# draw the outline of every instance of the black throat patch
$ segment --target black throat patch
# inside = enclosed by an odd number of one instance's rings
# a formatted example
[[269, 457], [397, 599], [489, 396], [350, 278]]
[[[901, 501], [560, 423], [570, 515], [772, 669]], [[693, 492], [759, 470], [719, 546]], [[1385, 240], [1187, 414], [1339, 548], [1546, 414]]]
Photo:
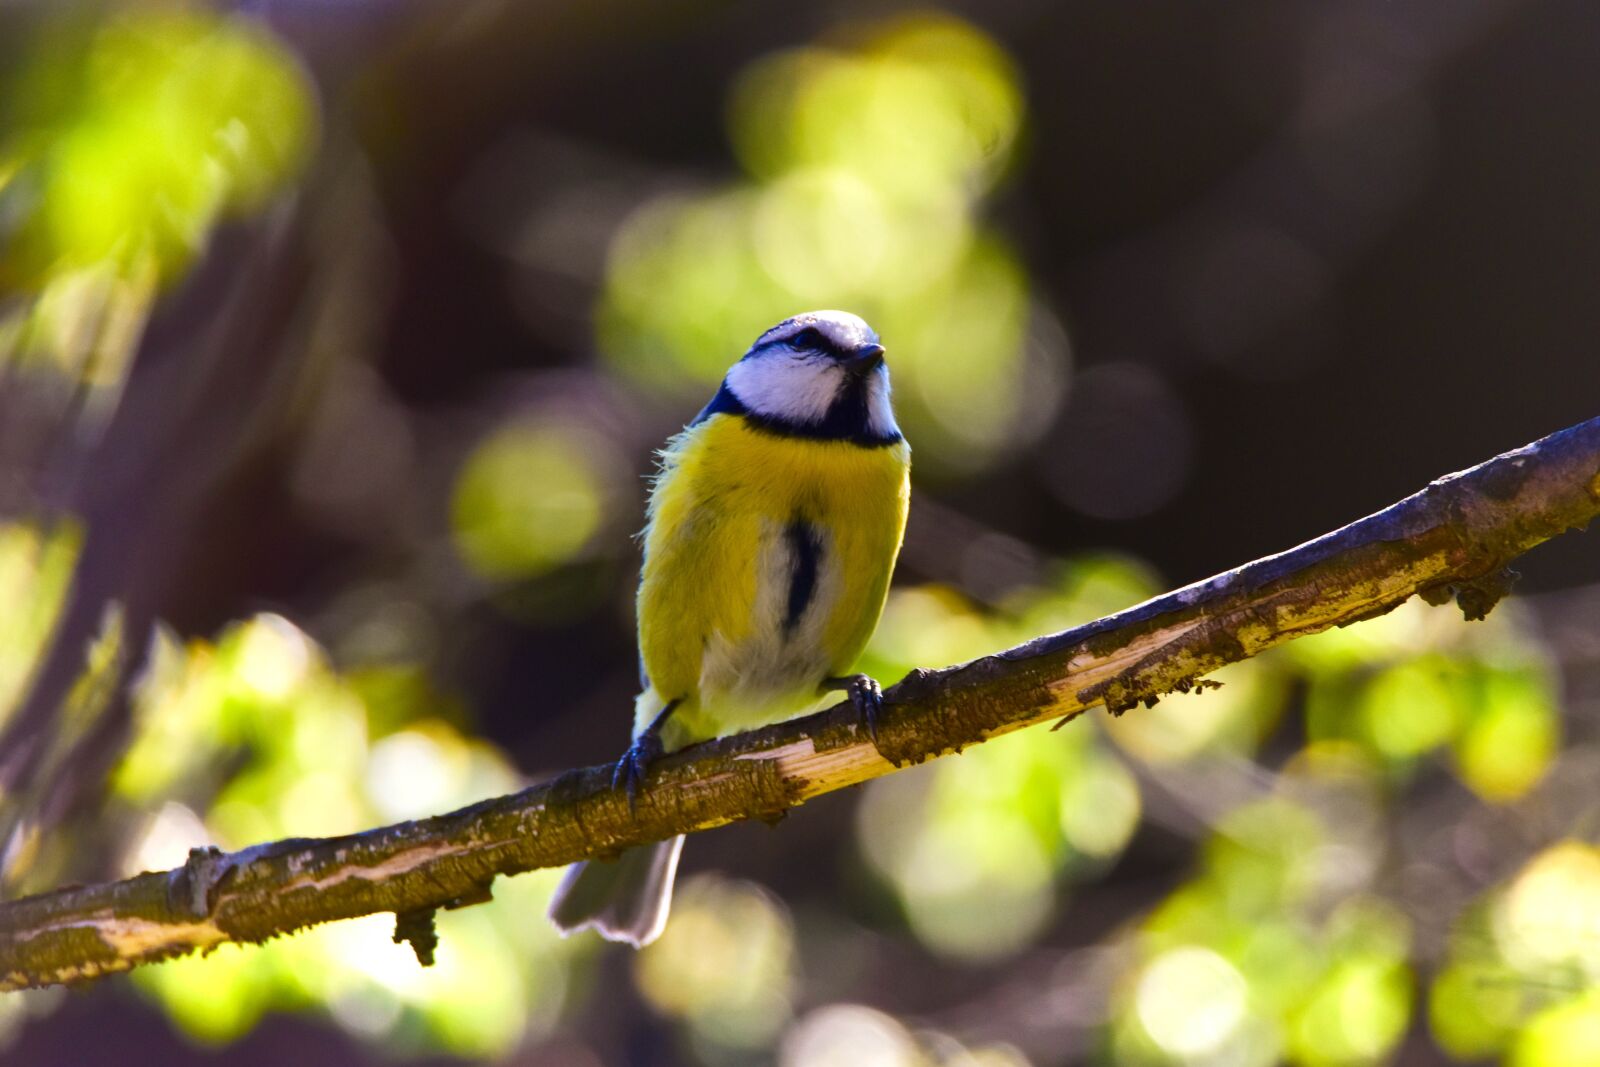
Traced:
[[845, 441], [865, 447], [886, 447], [900, 442], [904, 436], [897, 431], [879, 433], [871, 430], [868, 419], [869, 414], [866, 381], [852, 381], [831, 406], [821, 422], [797, 423], [750, 411], [724, 381], [716, 394], [689, 425], [695, 426], [718, 414], [739, 415], [753, 428], [779, 436]]

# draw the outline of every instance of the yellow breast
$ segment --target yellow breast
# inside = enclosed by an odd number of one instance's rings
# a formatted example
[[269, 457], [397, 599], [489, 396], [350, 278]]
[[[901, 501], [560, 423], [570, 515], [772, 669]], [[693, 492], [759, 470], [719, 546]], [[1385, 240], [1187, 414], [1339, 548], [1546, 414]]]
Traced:
[[[652, 687], [662, 700], [684, 699], [680, 716], [705, 719], [695, 734], [718, 733], [799, 712], [783, 708], [801, 689], [811, 693], [823, 677], [847, 673], [877, 624], [904, 529], [909, 499], [909, 449], [903, 441], [882, 447], [778, 435], [752, 428], [740, 415], [718, 414], [673, 439], [665, 455], [664, 472], [653, 491], [638, 604], [640, 651]], [[810, 585], [796, 588], [795, 569], [802, 554], [811, 560]], [[738, 724], [718, 721], [737, 714]]]

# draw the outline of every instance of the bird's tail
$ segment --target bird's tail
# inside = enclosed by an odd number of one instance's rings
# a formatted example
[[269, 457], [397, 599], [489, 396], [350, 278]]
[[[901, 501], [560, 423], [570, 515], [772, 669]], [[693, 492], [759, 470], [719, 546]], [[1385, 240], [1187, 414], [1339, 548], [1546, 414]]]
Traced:
[[681, 835], [666, 841], [625, 850], [615, 860], [592, 860], [571, 865], [554, 895], [548, 912], [551, 920], [564, 936], [591, 927], [607, 939], [642, 947], [659, 937], [667, 921], [678, 860], [684, 839]]

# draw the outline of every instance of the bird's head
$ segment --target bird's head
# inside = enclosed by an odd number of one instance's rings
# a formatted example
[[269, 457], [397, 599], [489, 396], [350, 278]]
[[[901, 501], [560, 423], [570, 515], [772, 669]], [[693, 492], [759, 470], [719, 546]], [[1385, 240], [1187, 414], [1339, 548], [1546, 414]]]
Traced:
[[884, 444], [901, 440], [890, 402], [889, 376], [884, 361], [885, 350], [876, 333], [861, 318], [843, 311], [815, 311], [792, 316], [763, 333], [740, 361], [727, 372], [720, 400], [728, 393], [750, 418], [773, 429], [801, 436], [848, 439], [867, 444]]

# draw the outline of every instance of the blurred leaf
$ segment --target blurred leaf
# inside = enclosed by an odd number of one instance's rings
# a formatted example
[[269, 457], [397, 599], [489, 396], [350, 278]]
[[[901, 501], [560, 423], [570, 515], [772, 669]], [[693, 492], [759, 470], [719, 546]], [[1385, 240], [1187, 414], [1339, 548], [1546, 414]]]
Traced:
[[857, 47], [848, 51], [817, 48], [780, 54], [753, 65], [736, 89], [730, 122], [736, 147], [753, 174], [771, 178], [797, 168], [823, 166], [853, 168], [880, 187], [901, 195], [915, 195], [919, 185], [956, 184], [975, 192], [994, 180], [1021, 125], [1023, 108], [1014, 66], [1002, 50], [973, 27], [950, 16], [924, 13], [879, 23], [864, 31]]
[[993, 959], [1013, 953], [1038, 936], [1053, 910], [1056, 878], [1066, 872], [1097, 868], [1121, 852], [1139, 820], [1137, 785], [1119, 764], [1097, 753], [1092, 733], [1079, 730], [1075, 735], [1026, 733], [995, 739], [954, 759], [871, 783], [859, 811], [858, 833], [868, 860], [897, 892], [913, 931], [930, 948], [963, 959]]
[[[212, 842], [234, 849], [269, 839], [344, 833], [399, 819], [441, 812], [515, 789], [521, 782], [503, 754], [427, 713], [426, 682], [410, 679], [408, 696], [386, 708], [383, 737], [373, 743], [362, 689], [334, 671], [320, 648], [286, 619], [268, 614], [227, 628], [215, 643], [159, 640], [138, 704], [135, 740], [117, 772], [113, 787], [135, 812], [166, 796], [189, 796], [207, 810], [203, 823], [191, 807], [168, 800], [141, 820], [124, 865], [135, 870], [180, 864], [189, 848]], [[546, 871], [496, 882], [494, 903], [441, 915], [441, 946], [435, 968], [419, 968], [408, 948], [392, 943], [393, 918], [381, 916], [334, 924], [247, 951], [235, 948], [142, 970], [134, 979], [161, 1002], [184, 1031], [206, 1043], [226, 1043], [244, 1034], [267, 1011], [319, 1009], [359, 1037], [471, 1056], [503, 1056], [527, 1035], [548, 1032], [564, 1003], [571, 952], [540, 916], [560, 871]], [[392, 684], [365, 689], [394, 696]]]
[[1586, 1042], [1599, 1032], [1593, 988], [1600, 975], [1600, 849], [1586, 842], [1566, 841], [1549, 847], [1531, 859], [1507, 884], [1494, 890], [1457, 917], [1447, 958], [1430, 991], [1430, 1020], [1435, 1039], [1455, 1056], [1482, 1057], [1510, 1048], [1507, 1062], [1519, 1064], [1582, 1063], [1595, 1058]]
[[208, 954], [180, 958], [138, 972], [137, 980], [160, 998], [171, 1020], [191, 1038], [209, 1045], [223, 1045], [248, 1033], [272, 1003], [277, 983], [273, 973], [253, 947], [227, 944]]
[[1501, 964], [1456, 962], [1439, 972], [1432, 983], [1429, 1002], [1430, 1029], [1435, 1040], [1454, 1057], [1465, 1060], [1485, 1058], [1503, 1049], [1525, 1016], [1523, 995], [1514, 973]]
[[675, 896], [672, 921], [660, 939], [637, 955], [634, 975], [645, 998], [660, 1011], [685, 1019], [699, 1037], [716, 1045], [738, 1049], [766, 1048], [790, 1018], [795, 966], [794, 935], [786, 907], [755, 885], [701, 876], [686, 881]]
[[1273, 798], [1241, 806], [1222, 819], [1203, 851], [1208, 870], [1225, 888], [1228, 909], [1240, 915], [1270, 915], [1302, 903], [1318, 884], [1320, 851], [1326, 840], [1324, 825], [1311, 811], [1285, 798]]
[[1293, 1019], [1290, 1049], [1295, 1062], [1313, 1067], [1371, 1063], [1385, 1059], [1404, 1033], [1410, 1017], [1412, 990], [1410, 971], [1402, 958], [1350, 956], [1337, 960]]
[[219, 18], [198, 12], [124, 12], [96, 27], [87, 39], [46, 33], [33, 65], [18, 76], [20, 129], [0, 149], [0, 159], [20, 175], [0, 192], [20, 208], [11, 268], [40, 282], [55, 272], [111, 262], [123, 271], [138, 270], [149, 256], [165, 277], [175, 276], [196, 254], [211, 227], [224, 215], [254, 210], [302, 168], [316, 123], [311, 86], [292, 58], [250, 20]]
[[1533, 1018], [1514, 1043], [1507, 1061], [1510, 1067], [1559, 1067], [1600, 1062], [1600, 990], [1546, 1010]]
[[1502, 957], [1524, 973], [1535, 977], [1564, 972], [1570, 965], [1593, 980], [1600, 977], [1600, 847], [1571, 840], [1553, 846], [1531, 859], [1498, 899], [1493, 915], [1495, 935]]
[[1451, 740], [1469, 711], [1472, 679], [1438, 656], [1411, 659], [1383, 670], [1366, 686], [1357, 712], [1363, 732], [1383, 755], [1395, 760], [1414, 759]]
[[1208, 949], [1189, 946], [1171, 949], [1155, 957], [1145, 968], [1139, 980], [1136, 998], [1138, 1018], [1143, 1028], [1158, 1048], [1180, 1061], [1199, 1060], [1221, 1051], [1247, 1023], [1249, 987], [1243, 976], [1225, 958]]
[[1482, 622], [1466, 623], [1455, 613], [1430, 609], [1412, 602], [1379, 619], [1291, 643], [1280, 658], [1308, 669], [1307, 728], [1314, 739], [1355, 739], [1387, 763], [1397, 776], [1409, 775], [1416, 762], [1448, 746], [1462, 781], [1486, 800], [1503, 803], [1521, 797], [1541, 780], [1559, 749], [1560, 722], [1552, 678], [1543, 653], [1516, 610], [1503, 611]]
[[1059, 810], [1061, 829], [1066, 843], [1077, 853], [1095, 860], [1109, 860], [1120, 854], [1138, 827], [1142, 808], [1138, 783], [1120, 761], [1108, 755], [1092, 751], [1072, 776], [1060, 783]]
[[605, 455], [603, 446], [562, 427], [513, 424], [494, 433], [474, 450], [458, 476], [452, 503], [452, 521], [457, 548], [470, 567], [490, 580], [504, 580], [540, 574], [576, 557], [604, 522], [606, 501], [602, 477], [596, 469], [595, 454]]
[[82, 543], [82, 529], [76, 522], [62, 521], [49, 528], [40, 523], [14, 522], [0, 524], [0, 603], [10, 606], [0, 614], [0, 725], [14, 712], [56, 622]]
[[[1411, 926], [1403, 914], [1380, 898], [1352, 890], [1348, 867], [1362, 864], [1361, 851], [1375, 847], [1362, 836], [1362, 789], [1370, 784], [1356, 765], [1332, 753], [1307, 753], [1285, 768], [1276, 794], [1240, 806], [1222, 819], [1202, 850], [1200, 871], [1148, 915], [1139, 937], [1139, 977], [1119, 1001], [1111, 1032], [1120, 1056], [1134, 1063], [1232, 1063], [1363, 1064], [1385, 1060], [1406, 1031], [1412, 1009]], [[1341, 819], [1329, 823], [1317, 812], [1343, 808]]]
[[1498, 669], [1483, 679], [1478, 710], [1454, 744], [1455, 762], [1464, 781], [1485, 800], [1504, 802], [1517, 799], [1539, 782], [1557, 754], [1560, 741], [1560, 719], [1551, 683], [1543, 669]]

